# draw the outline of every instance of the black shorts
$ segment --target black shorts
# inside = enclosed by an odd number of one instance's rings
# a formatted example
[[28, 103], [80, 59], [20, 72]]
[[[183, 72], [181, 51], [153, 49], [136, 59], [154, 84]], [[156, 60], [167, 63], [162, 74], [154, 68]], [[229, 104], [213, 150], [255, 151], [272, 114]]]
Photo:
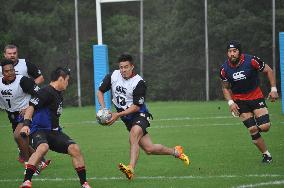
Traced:
[[143, 135], [146, 135], [148, 132], [146, 130], [149, 126], [150, 128], [150, 118], [152, 118], [152, 115], [149, 113], [135, 113], [132, 118], [128, 120], [129, 119], [123, 119], [122, 117], [122, 120], [125, 124], [127, 128], [128, 131], [130, 131], [133, 126], [136, 125], [140, 126], [141, 127], [143, 131]]
[[14, 132], [16, 128], [19, 123], [23, 123], [24, 117], [21, 115], [20, 115], [18, 111], [14, 112], [12, 112], [6, 111], [8, 115], [9, 120], [12, 125], [12, 128], [13, 132]]
[[240, 114], [245, 113], [252, 112], [256, 109], [267, 108], [267, 106], [265, 102], [264, 98], [259, 98], [261, 99], [251, 100], [236, 100], [235, 102], [239, 107], [240, 108], [239, 111]]
[[30, 138], [32, 147], [36, 149], [39, 145], [43, 143], [47, 143], [49, 145], [49, 149], [56, 152], [61, 153], [67, 154], [69, 145], [74, 144], [76, 144], [69, 136], [60, 131], [59, 131], [40, 130], [39, 130], [31, 134]]

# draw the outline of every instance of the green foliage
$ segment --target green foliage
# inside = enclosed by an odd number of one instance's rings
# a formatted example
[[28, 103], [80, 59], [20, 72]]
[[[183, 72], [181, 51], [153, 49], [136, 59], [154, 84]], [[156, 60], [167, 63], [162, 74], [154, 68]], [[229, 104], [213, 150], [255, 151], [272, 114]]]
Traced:
[[[225, 101], [203, 102], [183, 102], [161, 102], [147, 103], [154, 118], [148, 131], [154, 143], [160, 143], [169, 147], [181, 144], [184, 148], [186, 153], [190, 156], [192, 163], [188, 168], [179, 160], [171, 156], [161, 156], [147, 155], [141, 150], [138, 162], [135, 171], [136, 175], [134, 180], [129, 182], [116, 166], [121, 162], [128, 164], [129, 160], [129, 151], [128, 132], [121, 121], [116, 122], [112, 127], [99, 126], [95, 118], [95, 110], [93, 106], [81, 108], [69, 108], [63, 109], [61, 123], [64, 132], [70, 136], [79, 144], [85, 159], [88, 179], [92, 187], [101, 188], [129, 188], [186, 188], [190, 187], [201, 188], [216, 187], [220, 188], [237, 187], [263, 187], [276, 188], [283, 187], [284, 168], [283, 147], [284, 116], [281, 112], [281, 102], [271, 103], [267, 101], [273, 125], [268, 133], [262, 133], [274, 160], [270, 165], [261, 164], [261, 155], [252, 142], [248, 132], [238, 118], [233, 118], [228, 110], [228, 106]], [[0, 173], [0, 187], [18, 187], [23, 180], [23, 166], [16, 161], [17, 155], [17, 149], [11, 134], [11, 128], [6, 113], [0, 110], [0, 146], [4, 152], [0, 156], [1, 163], [0, 170], [6, 173]], [[76, 188], [80, 187], [78, 178], [72, 166], [70, 156], [48, 151], [47, 158], [52, 160], [52, 164], [37, 177], [33, 177], [33, 187], [48, 188]]]
[[[205, 68], [204, 1], [188, 0], [144, 0], [144, 76], [148, 86], [148, 100], [205, 100]], [[72, 78], [71, 88], [68, 92], [68, 105], [77, 105], [76, 78], [76, 73], [74, 2], [66, 0], [60, 1], [51, 0], [43, 2], [39, 1], [18, 0], [2, 1], [0, 8], [0, 46], [1, 50], [7, 43], [14, 43], [20, 47], [20, 57], [24, 57], [41, 67], [48, 84], [49, 73], [56, 66], [69, 66], [72, 71]], [[272, 68], [272, 2], [265, 0], [253, 0], [241, 1], [222, 0], [218, 1], [208, 1], [209, 64], [210, 90], [210, 99], [223, 99], [218, 76], [219, 68], [225, 58], [225, 47], [228, 40], [235, 39], [242, 42], [244, 52], [259, 56]], [[129, 52], [135, 57], [136, 71], [140, 71], [139, 49], [140, 31], [140, 2], [124, 2], [122, 3], [106, 3], [102, 5], [103, 43], [108, 46], [109, 54], [110, 70], [117, 69], [116, 59], [122, 52]], [[95, 0], [90, 0], [78, 1], [80, 51], [82, 96], [83, 104], [93, 104], [93, 62], [92, 45], [97, 44]], [[280, 82], [279, 65], [278, 33], [284, 29], [284, 0], [276, 0], [276, 64], [277, 86]], [[266, 92], [269, 88], [266, 79], [261, 79], [261, 84]]]

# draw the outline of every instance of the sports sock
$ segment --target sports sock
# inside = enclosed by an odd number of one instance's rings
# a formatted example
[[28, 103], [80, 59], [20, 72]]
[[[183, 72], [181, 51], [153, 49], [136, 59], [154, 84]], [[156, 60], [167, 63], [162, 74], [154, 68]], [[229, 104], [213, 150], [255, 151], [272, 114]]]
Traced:
[[81, 185], [83, 185], [86, 181], [86, 170], [84, 165], [83, 167], [81, 167], [75, 168], [76, 171], [80, 180]]
[[32, 177], [36, 170], [36, 167], [33, 165], [27, 164], [26, 167], [26, 171], [24, 179], [23, 183], [24, 182], [27, 180], [30, 180], [31, 182]]
[[270, 158], [271, 156], [271, 155], [269, 151], [268, 150], [263, 153], [264, 154], [265, 154], [269, 156]]
[[174, 147], [174, 151], [173, 156], [177, 158], [179, 157], [179, 154], [178, 149], [177, 151]]

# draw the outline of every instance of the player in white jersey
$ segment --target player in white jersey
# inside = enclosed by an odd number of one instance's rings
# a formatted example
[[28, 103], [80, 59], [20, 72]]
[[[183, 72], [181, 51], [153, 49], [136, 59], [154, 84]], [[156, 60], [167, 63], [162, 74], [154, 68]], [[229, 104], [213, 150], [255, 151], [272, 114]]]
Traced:
[[[34, 151], [29, 145], [28, 137], [21, 136], [20, 131], [23, 126], [23, 117], [25, 110], [29, 105], [29, 101], [32, 96], [36, 95], [39, 88], [32, 79], [25, 76], [15, 74], [15, 70], [13, 65], [13, 61], [7, 59], [1, 60], [1, 63], [3, 76], [0, 80], [0, 107], [6, 111], [9, 119], [12, 125], [13, 135], [16, 142], [24, 160], [24, 161], [28, 161], [29, 157]], [[50, 161], [48, 160], [44, 165], [44, 169], [48, 165]]]
[[131, 55], [127, 54], [123, 54], [118, 58], [119, 70], [116, 70], [111, 74], [106, 75], [97, 93], [98, 100], [102, 108], [105, 108], [104, 93], [110, 89], [112, 92], [112, 101], [117, 111], [113, 113], [111, 118], [108, 122], [108, 126], [112, 124], [119, 118], [124, 122], [129, 132], [130, 152], [130, 160], [129, 165], [119, 164], [119, 168], [126, 176], [130, 181], [134, 176], [134, 169], [138, 159], [140, 146], [147, 154], [158, 155], [171, 155], [182, 160], [187, 165], [189, 165], [190, 161], [187, 155], [185, 155], [181, 146], [176, 146], [173, 148], [169, 148], [159, 144], [153, 144], [149, 134], [146, 130], [150, 125], [150, 119], [152, 116], [149, 112], [145, 104], [146, 88], [145, 82], [139, 75], [135, 73], [134, 68], [133, 59]]
[[[33, 78], [36, 84], [38, 85], [43, 83], [44, 82], [44, 78], [39, 68], [35, 65], [29, 62], [28, 62], [24, 59], [19, 59], [18, 56], [18, 50], [17, 46], [10, 44], [4, 47], [4, 57], [13, 61], [14, 65], [15, 71], [17, 75], [21, 75]], [[1, 69], [0, 71], [0, 75], [2, 75]]]
[[[36, 84], [39, 85], [43, 83], [44, 81], [44, 79], [42, 74], [39, 68], [35, 65], [29, 62], [28, 62], [24, 59], [19, 59], [18, 56], [18, 50], [17, 46], [12, 44], [9, 44], [5, 46], [4, 51], [4, 57], [13, 61], [14, 69], [15, 69], [16, 75], [22, 75], [28, 77], [33, 78]], [[23, 158], [21, 153], [19, 151], [19, 154], [18, 161], [22, 163], [24, 162], [24, 158]], [[2, 77], [2, 71], [0, 68], [0, 77]]]

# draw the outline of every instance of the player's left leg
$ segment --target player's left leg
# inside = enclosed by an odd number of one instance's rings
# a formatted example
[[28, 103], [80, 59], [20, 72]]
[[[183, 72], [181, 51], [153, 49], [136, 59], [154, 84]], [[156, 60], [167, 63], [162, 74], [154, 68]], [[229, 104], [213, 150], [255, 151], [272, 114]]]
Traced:
[[181, 159], [187, 165], [191, 164], [190, 163], [189, 157], [185, 154], [184, 155], [183, 147], [179, 146], [172, 148], [167, 147], [161, 144], [153, 144], [149, 134], [146, 134], [141, 138], [139, 143], [142, 149], [149, 155], [172, 155], [177, 158]]
[[86, 172], [84, 159], [80, 149], [78, 145], [76, 144], [70, 144], [68, 147], [68, 154], [71, 156], [72, 160], [73, 167], [74, 167], [80, 180], [81, 186], [83, 188], [91, 188], [87, 181], [86, 176]]
[[29, 140], [27, 136], [25, 137], [21, 136], [20, 134], [21, 128], [22, 130], [23, 125], [24, 124], [20, 123], [15, 127], [14, 133], [13, 131], [14, 138], [17, 144], [20, 151], [21, 156], [26, 163], [28, 161], [31, 154], [30, 151]]
[[[268, 132], [270, 128], [270, 121], [268, 111], [266, 107], [265, 108], [261, 108], [257, 109], [254, 110], [255, 118], [259, 132]], [[258, 144], [257, 144], [263, 155], [263, 159], [262, 162], [267, 163], [273, 162], [272, 161], [272, 157], [270, 153], [267, 148], [267, 147], [263, 138], [261, 137]]]

